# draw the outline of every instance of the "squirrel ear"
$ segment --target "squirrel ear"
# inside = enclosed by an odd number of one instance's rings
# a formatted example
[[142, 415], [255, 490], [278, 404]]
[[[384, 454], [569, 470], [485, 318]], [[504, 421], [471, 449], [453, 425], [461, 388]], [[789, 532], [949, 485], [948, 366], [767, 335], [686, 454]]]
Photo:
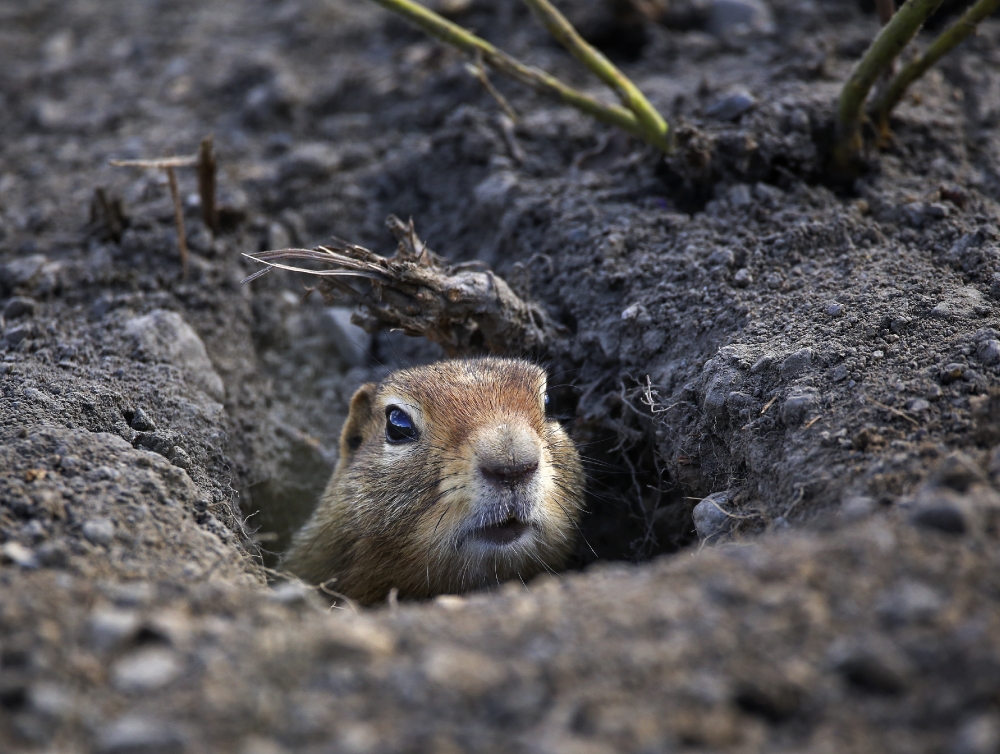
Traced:
[[342, 457], [351, 456], [359, 448], [363, 441], [365, 427], [371, 417], [373, 400], [377, 389], [376, 383], [366, 383], [357, 390], [351, 400], [348, 418], [342, 431], [340, 442], [340, 452]]

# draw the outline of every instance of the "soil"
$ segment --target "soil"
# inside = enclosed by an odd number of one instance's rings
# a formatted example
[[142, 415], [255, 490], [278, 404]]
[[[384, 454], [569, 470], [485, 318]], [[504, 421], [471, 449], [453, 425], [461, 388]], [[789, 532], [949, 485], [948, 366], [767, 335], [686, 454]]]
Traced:
[[[0, 750], [18, 752], [552, 751], [916, 751], [991, 754], [1000, 751], [1000, 179], [1000, 24], [993, 19], [914, 87], [893, 118], [893, 138], [855, 181], [827, 171], [832, 107], [841, 83], [879, 26], [871, 10], [846, 1], [746, 3], [754, 22], [733, 27], [709, 4], [677, 4], [662, 24], [638, 23], [597, 2], [563, 2], [570, 17], [620, 64], [676, 129], [679, 149], [671, 158], [499, 77], [492, 79], [520, 116], [512, 128], [461, 58], [370, 3], [324, 0], [230, 2], [0, 1], [0, 722]], [[568, 329], [569, 348], [544, 355], [558, 409], [587, 459], [589, 516], [572, 570], [467, 596], [357, 610], [279, 575], [280, 552], [313, 505], [336, 460], [337, 439], [352, 390], [392, 368], [441, 358], [436, 346], [395, 333], [364, 334], [291, 273], [239, 282], [258, 268], [242, 254], [341, 237], [388, 255], [394, 246], [382, 223], [389, 213], [413, 218], [423, 239], [451, 261], [483, 261]], [[521, 2], [438, 3], [502, 48], [602, 97], [607, 94], [535, 24]], [[184, 277], [167, 180], [157, 171], [109, 166], [109, 161], [191, 153], [211, 133], [218, 153], [222, 230], [214, 236], [201, 221], [193, 171], [179, 170], [190, 258]]]

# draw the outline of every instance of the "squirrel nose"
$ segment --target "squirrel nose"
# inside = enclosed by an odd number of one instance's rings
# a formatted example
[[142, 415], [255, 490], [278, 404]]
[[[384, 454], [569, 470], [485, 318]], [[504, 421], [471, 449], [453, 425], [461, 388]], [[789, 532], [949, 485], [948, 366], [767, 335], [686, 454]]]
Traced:
[[540, 459], [540, 451], [537, 439], [525, 429], [518, 427], [501, 426], [481, 439], [477, 449], [479, 471], [487, 482], [500, 486], [514, 486], [527, 482], [537, 471]]
[[529, 479], [538, 469], [538, 461], [536, 457], [532, 460], [514, 461], [499, 463], [491, 460], [480, 464], [480, 471], [487, 480], [497, 485], [514, 486]]

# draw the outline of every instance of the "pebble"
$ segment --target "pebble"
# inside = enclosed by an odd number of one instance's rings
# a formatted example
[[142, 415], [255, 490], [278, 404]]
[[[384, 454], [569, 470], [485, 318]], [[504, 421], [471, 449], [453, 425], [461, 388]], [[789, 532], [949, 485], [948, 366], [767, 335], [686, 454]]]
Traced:
[[222, 403], [225, 396], [224, 385], [208, 357], [204, 343], [197, 334], [177, 312], [158, 309], [146, 315], [129, 320], [125, 327], [126, 333], [134, 338], [148, 357], [172, 363], [186, 371], [193, 384], [215, 400]]
[[44, 255], [36, 254], [16, 259], [0, 266], [0, 288], [12, 290], [29, 283], [41, 272], [43, 266], [47, 264], [48, 260]]
[[137, 408], [133, 415], [132, 421], [130, 426], [137, 431], [152, 432], [156, 430], [156, 425], [146, 412], [141, 408]]
[[922, 528], [933, 529], [947, 534], [962, 535], [967, 531], [967, 525], [963, 513], [956, 507], [945, 500], [934, 504], [926, 504], [915, 511], [911, 518], [912, 523]]
[[987, 308], [982, 294], [976, 289], [970, 286], [964, 286], [957, 289], [943, 301], [937, 304], [930, 312], [931, 317], [944, 320], [968, 319]]
[[835, 302], [828, 305], [825, 310], [826, 315], [832, 317], [837, 317], [841, 316], [844, 312], [844, 305]]
[[107, 546], [113, 541], [115, 533], [115, 525], [112, 520], [105, 518], [87, 520], [82, 527], [82, 532], [84, 537], [93, 544]]
[[735, 262], [735, 255], [731, 249], [723, 248], [715, 251], [709, 256], [707, 261], [710, 266], [732, 267]]
[[141, 649], [119, 660], [112, 669], [113, 684], [118, 690], [127, 692], [142, 691], [150, 691], [164, 687], [178, 677], [182, 670], [182, 665], [175, 652], [167, 647], [155, 646]]
[[729, 490], [709, 495], [696, 504], [692, 512], [692, 517], [697, 535], [702, 542], [714, 543], [718, 541], [731, 530], [734, 520], [725, 510], [732, 498], [732, 494]]
[[34, 332], [34, 327], [30, 324], [25, 324], [7, 329], [4, 333], [4, 340], [11, 346], [16, 346], [24, 340], [32, 336]]
[[737, 184], [729, 189], [727, 196], [728, 201], [732, 207], [737, 208], [749, 206], [753, 203], [750, 187], [745, 184]]
[[184, 737], [176, 724], [144, 716], [128, 716], [117, 720], [98, 732], [97, 754], [182, 754], [186, 748]]
[[994, 365], [1000, 362], [1000, 341], [994, 339], [990, 339], [979, 344], [977, 351], [980, 361], [986, 365]]
[[2, 559], [15, 564], [23, 568], [33, 569], [38, 567], [38, 562], [33, 551], [29, 548], [15, 541], [11, 541], [4, 544], [0, 550], [0, 555], [2, 555]]
[[872, 498], [868, 496], [858, 495], [853, 495], [843, 500], [839, 513], [842, 518], [848, 521], [856, 521], [870, 516], [876, 510], [876, 501]]
[[908, 224], [913, 227], [919, 228], [923, 225], [925, 217], [925, 205], [921, 202], [911, 202], [902, 208], [903, 217]]
[[911, 580], [905, 580], [881, 596], [875, 610], [887, 624], [895, 626], [913, 623], [920, 624], [928, 624], [938, 615], [945, 605], [945, 600], [937, 591], [922, 582]]
[[783, 423], [787, 426], [792, 427], [799, 426], [805, 419], [807, 415], [818, 407], [820, 397], [814, 388], [806, 388], [789, 394], [782, 406], [780, 415]]
[[788, 356], [783, 361], [780, 368], [780, 372], [783, 379], [790, 380], [798, 376], [803, 372], [811, 365], [813, 356], [812, 348], [802, 348]]
[[965, 366], [960, 363], [948, 363], [940, 370], [939, 377], [941, 382], [947, 384], [962, 378], [965, 371]]
[[35, 313], [37, 305], [34, 299], [27, 297], [15, 296], [9, 300], [3, 308], [2, 315], [5, 320], [11, 320], [24, 315], [32, 316]]
[[747, 268], [741, 268], [735, 273], [734, 280], [735, 285], [740, 288], [745, 288], [753, 283], [753, 276]]
[[754, 107], [758, 101], [747, 89], [737, 89], [714, 101], [705, 108], [704, 115], [708, 117], [724, 121], [733, 121]]
[[338, 152], [327, 144], [317, 142], [299, 146], [292, 150], [280, 160], [278, 167], [278, 175], [280, 180], [284, 181], [296, 179], [313, 180], [320, 180], [325, 179], [338, 170], [341, 164], [341, 158]]
[[898, 649], [887, 641], [873, 641], [871, 646], [864, 644], [836, 644], [831, 653], [834, 667], [853, 685], [866, 691], [889, 695], [899, 694], [907, 688], [912, 672], [911, 665]]
[[138, 631], [140, 627], [140, 621], [136, 611], [113, 608], [98, 608], [93, 611], [89, 620], [89, 634], [92, 645], [96, 648], [102, 650], [109, 649], [133, 637]]
[[927, 400], [920, 398], [909, 399], [905, 404], [905, 408], [912, 413], [916, 413], [918, 414], [930, 409], [930, 404]]
[[771, 8], [762, 0], [712, 0], [706, 30], [715, 36], [742, 35], [754, 33], [760, 35], [771, 35], [777, 30]]
[[978, 714], [963, 723], [958, 729], [952, 746], [950, 750], [951, 754], [997, 754], [1000, 750], [1000, 718], [994, 713]]

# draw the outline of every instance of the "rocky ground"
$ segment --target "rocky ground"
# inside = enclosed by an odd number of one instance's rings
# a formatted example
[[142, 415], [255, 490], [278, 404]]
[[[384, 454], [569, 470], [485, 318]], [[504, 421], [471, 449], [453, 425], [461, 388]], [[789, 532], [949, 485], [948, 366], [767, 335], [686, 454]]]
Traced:
[[[499, 78], [494, 81], [520, 115], [512, 125], [458, 57], [367, 2], [169, 3], [0, 1], [0, 750], [17, 752], [552, 751], [915, 751], [993, 754], [1000, 750], [1000, 308], [1000, 135], [1000, 24], [992, 21], [918, 85], [893, 120], [895, 139], [856, 183], [832, 182], [825, 165], [837, 88], [878, 27], [874, 15], [846, 0], [676, 4], [660, 26], [617, 17], [599, 1], [564, 4], [573, 21], [621, 64], [678, 131], [680, 149], [671, 159]], [[569, 329], [571, 348], [547, 360], [560, 412], [589, 460], [589, 512], [574, 570], [481, 594], [361, 611], [338, 607], [270, 570], [330, 473], [347, 401], [356, 386], [395, 366], [438, 358], [436, 348], [394, 333], [367, 336], [290, 274], [239, 284], [256, 267], [241, 254], [340, 236], [386, 254], [393, 250], [383, 218], [413, 216], [423, 238], [451, 260], [483, 260]], [[202, 224], [192, 172], [180, 171], [191, 267], [183, 277], [168, 186], [160, 172], [111, 167], [107, 161], [191, 153], [209, 132], [216, 138], [223, 230], [215, 236]], [[596, 93], [602, 92], [534, 23], [520, 2], [437, 3], [505, 49]]]

